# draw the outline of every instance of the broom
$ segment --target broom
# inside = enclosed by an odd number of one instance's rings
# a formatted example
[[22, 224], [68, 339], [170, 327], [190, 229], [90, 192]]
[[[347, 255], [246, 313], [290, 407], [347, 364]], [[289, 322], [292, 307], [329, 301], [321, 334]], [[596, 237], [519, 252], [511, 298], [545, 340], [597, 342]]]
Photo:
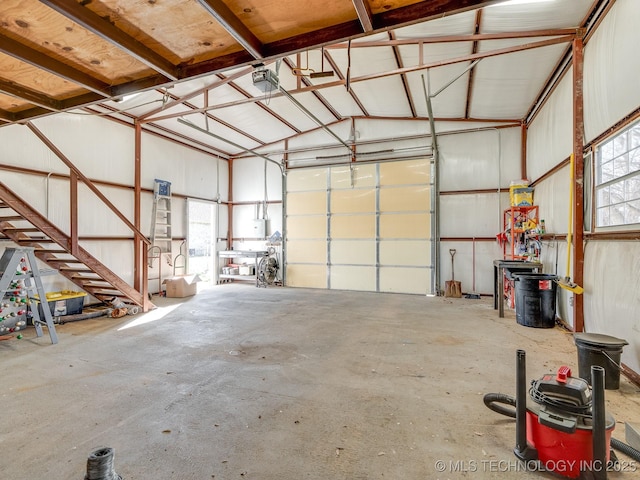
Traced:
[[566, 276], [562, 279], [557, 279], [557, 284], [562, 288], [577, 294], [582, 294], [584, 290], [582, 287], [571, 281], [570, 274], [571, 259], [572, 237], [573, 206], [574, 168], [574, 155], [571, 153], [570, 160], [570, 177], [569, 200], [569, 208], [567, 236], [567, 253]]

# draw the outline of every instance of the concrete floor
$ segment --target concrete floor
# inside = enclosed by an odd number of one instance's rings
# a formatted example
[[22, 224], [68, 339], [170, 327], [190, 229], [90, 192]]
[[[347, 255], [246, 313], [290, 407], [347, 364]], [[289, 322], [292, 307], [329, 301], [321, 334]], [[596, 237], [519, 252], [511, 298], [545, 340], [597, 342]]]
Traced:
[[[577, 369], [576, 353], [571, 335], [559, 329], [543, 330], [518, 326], [512, 311], [500, 320], [489, 299], [476, 300], [279, 288], [259, 289], [247, 284], [229, 284], [202, 289], [197, 296], [185, 299], [156, 299], [161, 308], [145, 316], [92, 320], [58, 326], [59, 345], [51, 345], [47, 336], [37, 339], [33, 330], [27, 330], [24, 339], [0, 342], [2, 365], [0, 452], [0, 478], [10, 480], [83, 479], [89, 453], [102, 446], [115, 448], [115, 469], [125, 480], [224, 479], [341, 479], [554, 478], [550, 473], [521, 471], [512, 452], [515, 440], [515, 422], [488, 410], [481, 400], [486, 392], [515, 393], [514, 369], [516, 348], [527, 350], [529, 379], [537, 378], [565, 363]], [[607, 391], [607, 406], [618, 422], [614, 436], [624, 440], [624, 421], [640, 422], [640, 390], [623, 378], [619, 391]], [[634, 474], [614, 474], [609, 478], [632, 478]]]

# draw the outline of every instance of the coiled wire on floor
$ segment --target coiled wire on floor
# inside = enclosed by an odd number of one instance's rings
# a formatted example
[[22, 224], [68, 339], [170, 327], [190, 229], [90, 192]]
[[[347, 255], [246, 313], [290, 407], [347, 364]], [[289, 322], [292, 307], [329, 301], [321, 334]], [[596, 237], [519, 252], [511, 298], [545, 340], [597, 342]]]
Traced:
[[106, 447], [93, 451], [89, 456], [87, 460], [87, 472], [83, 480], [122, 480], [122, 477], [117, 474], [114, 469], [114, 448]]

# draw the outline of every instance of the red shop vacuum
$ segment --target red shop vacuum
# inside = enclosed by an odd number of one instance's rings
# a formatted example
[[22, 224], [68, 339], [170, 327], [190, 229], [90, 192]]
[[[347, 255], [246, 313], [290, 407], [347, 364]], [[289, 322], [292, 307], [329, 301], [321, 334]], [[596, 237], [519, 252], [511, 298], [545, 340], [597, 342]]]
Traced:
[[[494, 411], [516, 418], [516, 445], [514, 451], [516, 457], [525, 463], [527, 468], [553, 472], [563, 477], [596, 480], [607, 479], [607, 467], [613, 454], [610, 450], [611, 435], [615, 426], [615, 418], [605, 413], [604, 390], [604, 369], [599, 366], [591, 366], [592, 388], [584, 379], [571, 376], [571, 370], [565, 366], [560, 367], [556, 374], [548, 374], [537, 380], [532, 381], [527, 395], [526, 372], [526, 355], [524, 350], [517, 350], [516, 398], [501, 394], [486, 394], [484, 400], [485, 404]], [[515, 407], [515, 411], [500, 406], [495, 403], [505, 403]]]

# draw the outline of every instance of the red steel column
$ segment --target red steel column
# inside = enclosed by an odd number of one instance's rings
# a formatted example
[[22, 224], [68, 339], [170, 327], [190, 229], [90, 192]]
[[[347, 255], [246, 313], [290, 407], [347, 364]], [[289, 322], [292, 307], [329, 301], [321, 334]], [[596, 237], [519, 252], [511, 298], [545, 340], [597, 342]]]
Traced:
[[[581, 35], [573, 40], [573, 144], [574, 166], [574, 204], [573, 227], [574, 237], [573, 260], [573, 282], [583, 287], [584, 271], [584, 247], [583, 243], [584, 225], [583, 199], [584, 163], [583, 155], [584, 143], [584, 114], [583, 91], [583, 42]], [[573, 321], [574, 331], [581, 333], [584, 329], [584, 303], [582, 294], [576, 294], [574, 298], [574, 312]]]

